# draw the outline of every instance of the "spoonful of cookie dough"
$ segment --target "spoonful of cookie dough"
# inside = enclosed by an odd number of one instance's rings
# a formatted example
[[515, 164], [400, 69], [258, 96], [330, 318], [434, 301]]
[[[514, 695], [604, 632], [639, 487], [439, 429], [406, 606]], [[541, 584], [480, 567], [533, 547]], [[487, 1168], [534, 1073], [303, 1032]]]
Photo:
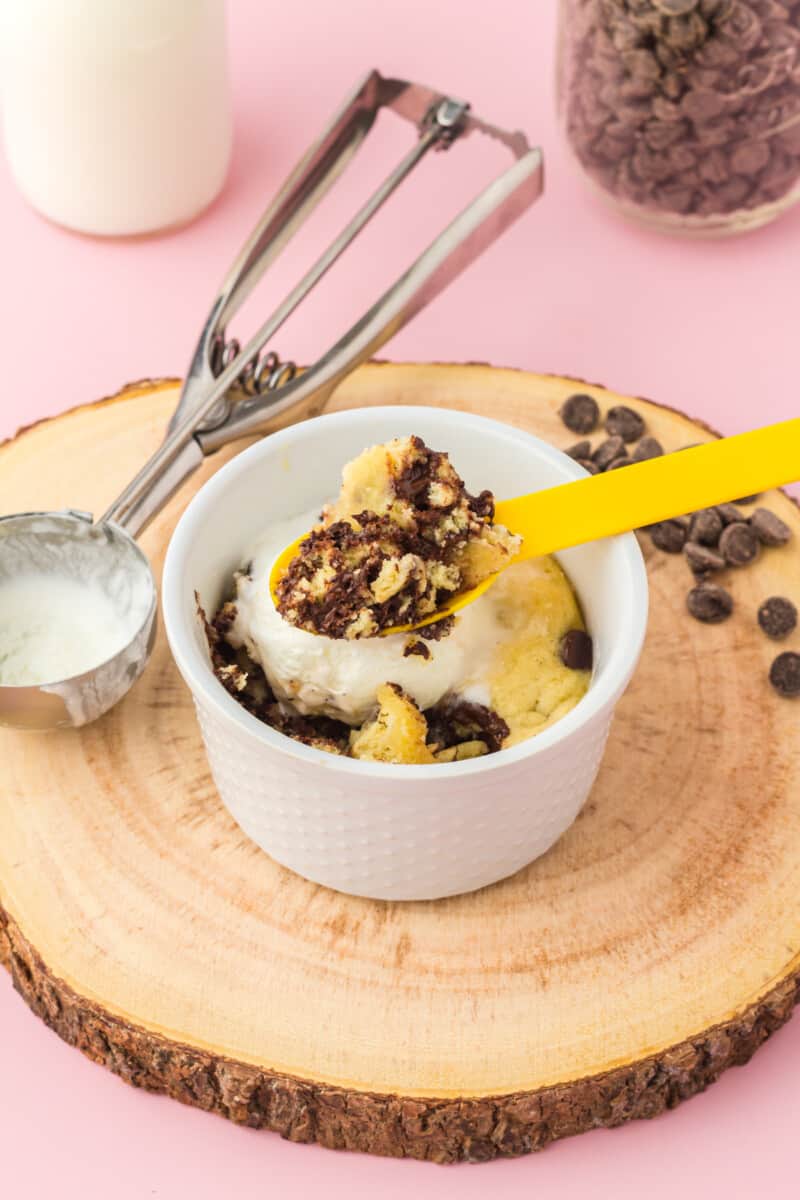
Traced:
[[416, 435], [367, 449], [344, 468], [342, 489], [336, 501], [323, 509], [320, 525], [288, 546], [274, 561], [268, 584], [277, 610], [292, 625], [331, 638], [361, 638], [409, 631], [449, 617], [482, 595], [509, 564], [615, 535], [800, 479], [800, 418], [783, 422], [497, 503], [489, 490], [471, 495], [444, 452], [432, 450]]
[[335, 502], [324, 508], [319, 526], [284, 550], [272, 568], [271, 583], [277, 609], [290, 624], [332, 638], [361, 638], [421, 626], [439, 618], [445, 604], [499, 572], [518, 555], [523, 541], [494, 520], [494, 499], [489, 491], [471, 496], [445, 453], [430, 449], [420, 437], [412, 436], [369, 448], [344, 467], [341, 492]]

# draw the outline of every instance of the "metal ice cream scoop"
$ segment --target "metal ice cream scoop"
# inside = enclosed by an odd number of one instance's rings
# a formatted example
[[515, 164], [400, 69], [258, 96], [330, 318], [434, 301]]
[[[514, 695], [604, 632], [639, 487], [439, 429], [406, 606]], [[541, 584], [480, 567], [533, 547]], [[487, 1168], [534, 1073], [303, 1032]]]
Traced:
[[[157, 611], [156, 585], [148, 561], [133, 540], [207, 456], [230, 441], [265, 430], [289, 412], [307, 416], [320, 407], [343, 377], [368, 357], [434, 297], [537, 199], [543, 188], [542, 158], [521, 133], [508, 134], [472, 117], [468, 104], [416, 84], [383, 78], [373, 70], [352, 95], [285, 182], [235, 262], [210, 310], [164, 442], [98, 522], [76, 511], [22, 514], [0, 518], [0, 582], [26, 572], [92, 581], [115, 606], [130, 630], [129, 640], [113, 657], [74, 677], [28, 686], [0, 686], [0, 723], [30, 730], [82, 725], [97, 718], [121, 699], [143, 671], [153, 646]], [[473, 200], [350, 330], [311, 366], [302, 372], [262, 349], [417, 164], [431, 149], [443, 149], [473, 133], [496, 138], [512, 152], [515, 162]], [[412, 148], [243, 348], [225, 338], [225, 327], [258, 281], [342, 172], [384, 106], [417, 126], [418, 139]]]

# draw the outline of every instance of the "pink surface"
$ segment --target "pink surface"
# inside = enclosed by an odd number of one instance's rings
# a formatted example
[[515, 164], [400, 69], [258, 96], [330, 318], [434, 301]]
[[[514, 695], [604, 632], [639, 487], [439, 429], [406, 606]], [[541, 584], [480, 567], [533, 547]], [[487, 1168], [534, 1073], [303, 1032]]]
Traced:
[[[354, 0], [285, 5], [239, 0], [229, 8], [238, 141], [228, 187], [212, 209], [189, 229], [152, 240], [101, 242], [69, 235], [44, 223], [23, 204], [0, 165], [0, 224], [3, 252], [4, 387], [0, 399], [0, 437], [37, 418], [114, 391], [124, 382], [144, 376], [182, 373], [213, 288], [268, 197], [330, 110], [368, 66], [419, 79], [470, 97], [479, 113], [501, 124], [522, 126], [546, 147], [548, 193], [537, 209], [384, 352], [397, 359], [478, 360], [579, 376], [681, 407], [730, 432], [795, 414], [800, 209], [766, 230], [735, 242], [698, 244], [664, 239], [627, 227], [589, 196], [567, 164], [553, 115], [554, 2], [495, 0], [480, 18], [465, 4], [408, 0], [401, 6]], [[0, 1049], [3, 1079], [0, 1118], [3, 1194], [22, 1197], [204, 1197], [323, 1192], [330, 1196], [459, 1196], [554, 1194], [569, 1197], [751, 1196], [782, 1187], [796, 1174], [796, 1119], [800, 1090], [792, 1067], [800, 1049], [800, 1022], [779, 1033], [746, 1069], [730, 1071], [708, 1094], [655, 1121], [560, 1143], [540, 1156], [471, 1169], [382, 1161], [294, 1146], [130, 1089], [62, 1044], [29, 1014], [0, 972]], [[454, 158], [435, 161], [417, 193], [413, 182], [355, 261], [279, 342], [300, 360], [310, 358], [408, 258], [417, 236], [431, 232], [436, 190], [466, 176]], [[353, 205], [354, 190], [347, 184], [318, 228], [323, 234]], [[289, 260], [272, 274], [277, 295], [291, 276]]]

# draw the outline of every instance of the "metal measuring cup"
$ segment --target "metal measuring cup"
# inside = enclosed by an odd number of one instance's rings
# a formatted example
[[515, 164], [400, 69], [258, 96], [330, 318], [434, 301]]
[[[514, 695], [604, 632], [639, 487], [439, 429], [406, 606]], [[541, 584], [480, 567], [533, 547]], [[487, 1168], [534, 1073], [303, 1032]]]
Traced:
[[[90, 581], [105, 593], [130, 628], [130, 639], [112, 658], [73, 678], [29, 686], [0, 686], [0, 724], [34, 730], [83, 725], [99, 717], [122, 698], [145, 668], [156, 637], [157, 591], [150, 565], [134, 539], [205, 458], [228, 442], [267, 430], [291, 413], [295, 419], [318, 412], [341, 379], [367, 358], [433, 298], [537, 199], [543, 188], [542, 155], [519, 133], [506, 133], [471, 116], [468, 104], [416, 84], [384, 78], [373, 70], [349, 98], [283, 185], [229, 272], [207, 318], [164, 442], [98, 522], [77, 511], [21, 514], [0, 518], [0, 581], [31, 570]], [[456, 218], [350, 330], [310, 367], [302, 372], [262, 348], [430, 149], [445, 149], [470, 134], [489, 135], [510, 150], [516, 162], [490, 184]], [[343, 171], [384, 106], [415, 125], [419, 136], [414, 146], [246, 344], [225, 340], [225, 327], [265, 271]]]

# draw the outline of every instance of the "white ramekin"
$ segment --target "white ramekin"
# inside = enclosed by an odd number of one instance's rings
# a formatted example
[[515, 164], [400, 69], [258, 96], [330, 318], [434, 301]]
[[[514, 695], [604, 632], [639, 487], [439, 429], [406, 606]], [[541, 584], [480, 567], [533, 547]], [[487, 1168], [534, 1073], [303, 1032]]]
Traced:
[[590, 791], [602, 756], [614, 708], [634, 670], [644, 638], [648, 600], [646, 572], [636, 538], [631, 534], [575, 548], [558, 555], [578, 593], [595, 646], [595, 670], [588, 693], [568, 715], [533, 739], [485, 758], [438, 766], [375, 764], [327, 754], [304, 746], [270, 729], [245, 711], [214, 678], [196, 610], [195, 590], [208, 614], [220, 603], [243, 556], [272, 521], [312, 509], [337, 492], [342, 465], [367, 446], [415, 432], [434, 448], [447, 450], [471, 491], [489, 487], [500, 499], [564, 482], [584, 474], [573, 460], [529, 434], [492, 420], [456, 411], [424, 407], [384, 407], [352, 410], [308, 420], [267, 437], [225, 465], [196, 495], [178, 524], [169, 547], [163, 576], [163, 607], [167, 633], [175, 660], [193, 695], [211, 769], [222, 800], [243, 830], [270, 856], [309, 879], [347, 893], [383, 899], [430, 899], [469, 891], [506, 877], [545, 852], [572, 823]]

